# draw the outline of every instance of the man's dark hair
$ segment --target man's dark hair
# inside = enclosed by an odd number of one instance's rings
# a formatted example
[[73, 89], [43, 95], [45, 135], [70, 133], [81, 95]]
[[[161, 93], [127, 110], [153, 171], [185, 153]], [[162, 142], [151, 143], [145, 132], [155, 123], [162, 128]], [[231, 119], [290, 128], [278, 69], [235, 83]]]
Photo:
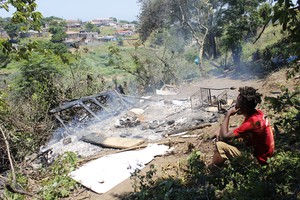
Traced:
[[256, 88], [251, 87], [247, 87], [247, 86], [245, 87], [240, 87], [239, 90], [239, 95], [241, 106], [247, 109], [248, 110], [254, 110], [257, 105], [257, 104], [261, 103], [261, 98], [262, 94], [258, 93]]

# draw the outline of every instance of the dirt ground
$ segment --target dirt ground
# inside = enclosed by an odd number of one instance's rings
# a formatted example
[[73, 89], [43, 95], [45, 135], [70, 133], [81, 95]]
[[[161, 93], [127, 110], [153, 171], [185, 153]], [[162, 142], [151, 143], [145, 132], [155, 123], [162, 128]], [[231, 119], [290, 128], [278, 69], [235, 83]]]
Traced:
[[[179, 88], [180, 91], [178, 95], [180, 97], [188, 97], [197, 91], [201, 87], [211, 87], [218, 88], [231, 87], [233, 86], [237, 88], [244, 86], [251, 86], [257, 88], [259, 92], [264, 95], [278, 95], [280, 92], [280, 85], [286, 85], [291, 86], [299, 83], [299, 76], [287, 81], [285, 77], [286, 70], [282, 70], [272, 74], [264, 79], [260, 79], [249, 76], [251, 75], [238, 76], [234, 74], [230, 74], [219, 76], [212, 76], [202, 81], [183, 84]], [[190, 138], [172, 137], [165, 138], [162, 142], [169, 141], [174, 148], [173, 154], [157, 157], [146, 166], [142, 171], [143, 172], [149, 171], [150, 164], [154, 164], [154, 165], [158, 171], [156, 176], [162, 176], [162, 169], [170, 169], [177, 166], [185, 160], [193, 149], [198, 149], [204, 154], [208, 164], [211, 160], [214, 146], [213, 145], [213, 141], [208, 137], [219, 130], [220, 123], [223, 116], [221, 115], [217, 122], [210, 127], [194, 130], [189, 133], [193, 135], [199, 134], [199, 137]], [[123, 196], [129, 193], [133, 192], [132, 183], [130, 179], [128, 178], [106, 193], [100, 194], [95, 193], [90, 190], [85, 188], [73, 194], [70, 199], [113, 200], [117, 200], [122, 199]], [[230, 123], [231, 126], [237, 126], [242, 120], [241, 116], [234, 116]], [[264, 108], [260, 107], [258, 108], [262, 109]], [[204, 137], [203, 135], [209, 135]], [[171, 169], [170, 173], [172, 173]]]

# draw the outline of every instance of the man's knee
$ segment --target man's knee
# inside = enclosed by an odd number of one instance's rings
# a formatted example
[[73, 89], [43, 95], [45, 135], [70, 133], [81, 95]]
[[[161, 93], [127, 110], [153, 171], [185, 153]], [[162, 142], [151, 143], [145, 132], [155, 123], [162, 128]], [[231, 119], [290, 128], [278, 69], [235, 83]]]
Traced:
[[219, 142], [216, 142], [216, 150], [220, 155], [223, 159], [227, 159], [239, 156], [241, 155], [240, 151], [234, 146], [233, 146], [221, 141], [217, 141]]

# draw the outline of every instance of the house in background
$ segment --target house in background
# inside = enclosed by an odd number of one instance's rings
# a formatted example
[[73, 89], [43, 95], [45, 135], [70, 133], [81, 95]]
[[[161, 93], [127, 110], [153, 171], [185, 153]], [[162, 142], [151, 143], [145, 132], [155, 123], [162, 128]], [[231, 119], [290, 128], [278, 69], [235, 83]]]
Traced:
[[97, 18], [99, 19], [95, 19], [90, 22], [98, 27], [103, 26], [109, 26], [111, 24], [115, 24], [114, 19], [112, 18]]
[[87, 32], [82, 30], [82, 31], [79, 32], [79, 36], [80, 40], [84, 41], [86, 44], [92, 41], [94, 41], [98, 40], [98, 33], [96, 32]]
[[66, 31], [67, 37], [64, 42], [69, 47], [74, 44], [87, 44], [91, 42], [95, 42], [99, 41], [98, 33], [96, 32], [87, 32], [83, 30], [79, 31]]
[[135, 24], [121, 24], [120, 27], [124, 29], [128, 29], [135, 30]]
[[79, 32], [75, 31], [68, 31], [66, 32], [67, 36], [66, 40], [78, 40], [79, 38]]
[[80, 28], [82, 24], [82, 21], [80, 20], [66, 20], [67, 26], [68, 29], [73, 28]]
[[125, 37], [126, 36], [131, 36], [135, 33], [131, 30], [118, 30], [114, 33], [118, 36], [121, 36]]
[[117, 41], [117, 38], [114, 36], [104, 36], [96, 38], [99, 40], [97, 41], [108, 42], [113, 41]]

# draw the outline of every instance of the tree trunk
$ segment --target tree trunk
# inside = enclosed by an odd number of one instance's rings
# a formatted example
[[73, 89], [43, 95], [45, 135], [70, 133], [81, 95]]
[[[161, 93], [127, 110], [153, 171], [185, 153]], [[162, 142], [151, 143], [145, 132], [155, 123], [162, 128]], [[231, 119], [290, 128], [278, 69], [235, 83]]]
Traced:
[[215, 38], [213, 33], [210, 33], [209, 36], [210, 43], [212, 51], [213, 58], [216, 59], [217, 57], [217, 50], [216, 45]]
[[239, 69], [241, 60], [242, 47], [240, 46], [236, 46], [232, 48], [232, 57], [234, 64], [237, 68], [238, 69]]
[[[199, 38], [195, 41], [197, 41], [200, 47], [199, 52], [199, 58], [200, 62], [199, 63], [199, 67], [200, 71], [203, 71], [203, 59], [204, 43], [208, 33], [208, 28], [202, 25], [202, 27], [205, 29], [205, 33], [202, 38]], [[199, 37], [201, 37], [200, 35]]]

